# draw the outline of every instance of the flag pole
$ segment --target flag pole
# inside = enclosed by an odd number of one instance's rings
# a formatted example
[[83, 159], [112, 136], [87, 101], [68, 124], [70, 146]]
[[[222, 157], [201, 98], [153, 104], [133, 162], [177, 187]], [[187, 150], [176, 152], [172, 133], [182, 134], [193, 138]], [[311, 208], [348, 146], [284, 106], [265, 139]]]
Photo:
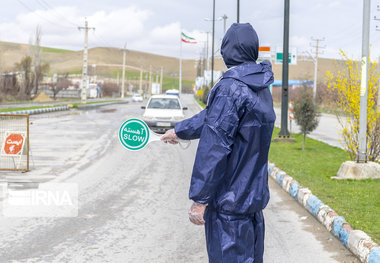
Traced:
[[182, 90], [182, 34], [180, 34], [180, 51], [179, 68], [179, 93], [181, 96]]

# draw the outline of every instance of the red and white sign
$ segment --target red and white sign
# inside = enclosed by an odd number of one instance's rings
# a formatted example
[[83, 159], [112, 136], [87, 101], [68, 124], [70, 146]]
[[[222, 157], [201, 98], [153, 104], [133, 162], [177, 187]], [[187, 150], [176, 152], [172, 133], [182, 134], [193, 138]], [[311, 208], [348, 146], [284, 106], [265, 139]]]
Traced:
[[17, 133], [9, 133], [5, 138], [3, 150], [4, 154], [9, 155], [15, 155], [20, 154], [21, 150], [22, 151], [24, 144], [24, 138], [23, 134]]

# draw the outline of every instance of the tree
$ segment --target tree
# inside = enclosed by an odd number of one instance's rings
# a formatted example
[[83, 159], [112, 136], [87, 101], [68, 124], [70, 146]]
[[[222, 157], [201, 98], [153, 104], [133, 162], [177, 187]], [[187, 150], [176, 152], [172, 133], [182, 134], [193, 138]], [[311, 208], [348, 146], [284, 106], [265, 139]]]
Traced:
[[5, 100], [10, 96], [14, 96], [18, 94], [18, 91], [19, 87], [17, 81], [17, 73], [5, 73], [0, 76], [0, 101]]
[[71, 81], [68, 78], [69, 73], [66, 73], [66, 74], [62, 76], [58, 76], [57, 81], [56, 83], [52, 83], [51, 85], [51, 89], [53, 92], [53, 98], [56, 99], [56, 95], [62, 90], [66, 89], [71, 85]]
[[35, 38], [34, 51], [34, 80], [33, 78], [34, 85], [34, 94], [37, 94], [40, 80], [42, 80], [43, 76], [42, 69], [40, 62], [40, 52], [41, 32], [41, 27], [38, 25], [36, 28]]
[[313, 102], [313, 97], [310, 92], [309, 93], [304, 87], [300, 92], [297, 99], [295, 100], [294, 107], [294, 118], [297, 124], [300, 126], [301, 132], [303, 135], [303, 151], [305, 148], [305, 143], [306, 135], [310, 133], [318, 127], [319, 121], [319, 115], [317, 111], [317, 106]]
[[104, 82], [101, 86], [102, 91], [104, 96], [120, 96], [120, 90], [119, 86], [115, 83], [109, 82]]
[[22, 83], [20, 84], [20, 88], [18, 93], [18, 97], [22, 99], [26, 99], [25, 98], [29, 99], [30, 97], [31, 90], [33, 86], [32, 83], [32, 72], [31, 68], [32, 64], [32, 59], [30, 56], [26, 56], [18, 63], [16, 63], [16, 70], [21, 71], [22, 77]]
[[[359, 128], [360, 106], [361, 73], [361, 67], [360, 63], [348, 58], [346, 54], [341, 49], [341, 54], [345, 62], [345, 66], [344, 70], [339, 71], [335, 74], [327, 71], [327, 82], [330, 95], [330, 102], [335, 106], [337, 118], [342, 128], [342, 138], [341, 142], [346, 152], [348, 153], [351, 160], [356, 160], [358, 153], [358, 140]], [[369, 161], [375, 161], [380, 155], [380, 109], [375, 105], [378, 103], [376, 99], [380, 74], [376, 69], [377, 64], [370, 60], [368, 71], [369, 71], [368, 88], [367, 121], [367, 152]]]

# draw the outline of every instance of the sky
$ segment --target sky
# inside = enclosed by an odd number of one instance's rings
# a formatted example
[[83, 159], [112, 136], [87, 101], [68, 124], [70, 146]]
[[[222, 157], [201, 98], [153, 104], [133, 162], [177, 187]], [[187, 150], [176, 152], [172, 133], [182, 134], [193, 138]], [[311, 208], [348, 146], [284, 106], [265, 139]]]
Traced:
[[[4, 8], [0, 8], [0, 41], [23, 43], [29, 43], [38, 25], [42, 28], [41, 45], [51, 47], [75, 50], [82, 50], [84, 41], [84, 32], [78, 30], [78, 26], [83, 26], [86, 17], [90, 26], [96, 29], [89, 32], [89, 47], [113, 47], [122, 48], [127, 42], [127, 49], [135, 50], [176, 57], [180, 54], [180, 31], [197, 39], [198, 44], [183, 44], [182, 57], [196, 59], [205, 53], [206, 32], [212, 32], [212, 22], [204, 19], [212, 19], [212, 0], [117, 0], [109, 1], [93, 0], [89, 1], [67, 0], [63, 1], [53, 0], [1, 0]], [[363, 1], [353, 0], [292, 0], [290, 4], [290, 47], [297, 50], [299, 56], [316, 50], [310, 46], [315, 44], [311, 38], [325, 39], [321, 43], [321, 57], [338, 58], [340, 48], [354, 59], [361, 57]], [[251, 23], [258, 33], [261, 46], [271, 46], [273, 51], [282, 47], [283, 39], [284, 0], [240, 0], [240, 23]], [[380, 0], [372, 0], [370, 40], [372, 57], [377, 60], [380, 56], [380, 31], [376, 31], [376, 26], [380, 27], [380, 21], [375, 21], [374, 16], [380, 17], [380, 10], [377, 10]], [[227, 28], [236, 21], [236, 0], [216, 0], [216, 18], [227, 15]], [[224, 31], [224, 20], [216, 20], [215, 25], [215, 50], [217, 56]], [[208, 48], [211, 55], [211, 34]]]

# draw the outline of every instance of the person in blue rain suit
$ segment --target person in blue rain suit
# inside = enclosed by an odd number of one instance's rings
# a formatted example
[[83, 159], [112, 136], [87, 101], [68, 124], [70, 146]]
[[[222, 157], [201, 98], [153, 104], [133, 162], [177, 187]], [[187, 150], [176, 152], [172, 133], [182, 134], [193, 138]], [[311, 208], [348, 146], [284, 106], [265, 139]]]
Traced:
[[263, 261], [265, 225], [262, 211], [266, 206], [269, 200], [268, 175], [267, 169], [268, 155], [275, 119], [272, 97], [268, 87], [273, 81], [273, 73], [269, 62], [256, 63], [258, 56], [259, 42], [257, 34], [250, 24], [239, 24], [235, 23], [227, 31], [222, 42], [221, 53], [228, 69], [210, 91], [208, 96], [207, 107], [197, 115], [176, 124], [175, 128], [166, 132], [161, 139], [175, 144], [178, 138], [186, 140], [200, 139], [192, 174], [189, 196], [194, 202], [189, 212], [189, 219], [196, 224], [205, 224], [206, 239], [209, 262], [216, 263], [259, 263]]

